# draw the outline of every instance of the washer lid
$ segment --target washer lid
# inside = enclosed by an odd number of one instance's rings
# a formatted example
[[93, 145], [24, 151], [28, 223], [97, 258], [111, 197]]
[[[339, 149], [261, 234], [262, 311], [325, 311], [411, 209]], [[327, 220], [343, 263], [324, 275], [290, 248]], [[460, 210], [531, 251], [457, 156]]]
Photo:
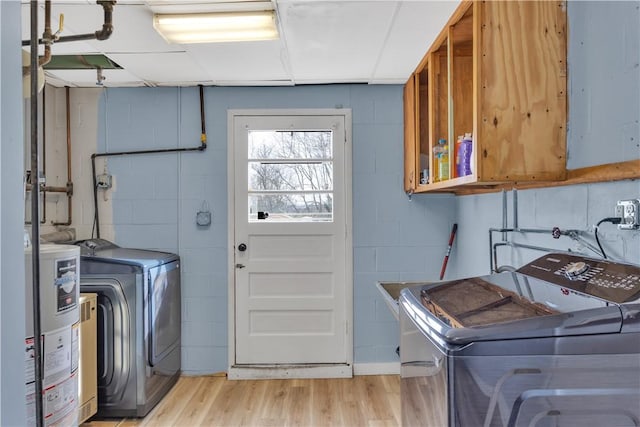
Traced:
[[115, 248], [113, 249], [107, 249], [100, 251], [96, 251], [95, 255], [82, 256], [84, 257], [81, 259], [104, 260], [127, 264], [133, 264], [148, 268], [178, 259], [176, 254], [158, 251], [126, 248]]
[[[478, 341], [484, 341], [525, 338], [620, 333], [624, 322], [620, 304], [591, 294], [562, 286], [564, 276], [550, 275], [559, 283], [552, 283], [540, 277], [525, 274], [523, 269], [516, 272], [508, 272], [426, 285], [404, 289], [401, 294], [400, 303], [405, 311], [423, 331], [445, 343], [460, 345]], [[546, 271], [544, 278], [549, 279]]]
[[178, 255], [172, 253], [142, 249], [122, 248], [109, 241], [102, 239], [91, 239], [76, 242], [75, 244], [81, 247], [81, 260], [88, 262], [114, 263], [131, 265], [135, 265], [146, 269], [179, 259]]

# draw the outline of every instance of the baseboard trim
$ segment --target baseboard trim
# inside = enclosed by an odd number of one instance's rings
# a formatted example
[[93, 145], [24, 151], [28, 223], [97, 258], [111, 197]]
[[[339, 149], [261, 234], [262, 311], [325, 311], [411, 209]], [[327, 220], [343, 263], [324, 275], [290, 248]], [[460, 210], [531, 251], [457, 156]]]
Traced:
[[297, 379], [320, 378], [351, 378], [353, 375], [353, 367], [350, 365], [339, 365], [283, 366], [275, 366], [235, 365], [228, 368], [228, 379], [232, 380], [255, 379]]
[[400, 373], [400, 362], [389, 362], [387, 363], [354, 363], [354, 367], [353, 369], [354, 375], [396, 375]]

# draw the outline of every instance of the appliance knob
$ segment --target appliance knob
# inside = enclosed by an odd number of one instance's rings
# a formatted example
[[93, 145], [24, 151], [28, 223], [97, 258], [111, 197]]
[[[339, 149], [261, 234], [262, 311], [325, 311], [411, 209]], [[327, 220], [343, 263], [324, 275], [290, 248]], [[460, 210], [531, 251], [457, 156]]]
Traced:
[[584, 262], [580, 261], [579, 262], [575, 262], [568, 265], [565, 271], [565, 275], [571, 280], [575, 280], [579, 276], [589, 270], [590, 266]]

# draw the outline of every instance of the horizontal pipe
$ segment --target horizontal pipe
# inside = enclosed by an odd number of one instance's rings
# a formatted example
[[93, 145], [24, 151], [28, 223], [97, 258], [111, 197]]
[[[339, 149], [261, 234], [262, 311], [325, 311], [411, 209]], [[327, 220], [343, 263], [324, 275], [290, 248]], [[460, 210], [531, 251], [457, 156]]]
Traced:
[[555, 239], [554, 233], [564, 236], [566, 236], [578, 242], [597, 255], [597, 256], [602, 257], [601, 252], [593, 245], [580, 236], [585, 233], [580, 230], [541, 229], [533, 228], [519, 228], [517, 229], [513, 228], [507, 229], [489, 228], [490, 240], [491, 243], [492, 232], [510, 232], [529, 233], [546, 234], [550, 233]]
[[[507, 232], [530, 233], [547, 234], [551, 234], [556, 230], [552, 229], [527, 228], [526, 228], [489, 228], [490, 232], [498, 232], [503, 233]], [[579, 230], [557, 230], [562, 236], [563, 235], [567, 235], [578, 234], [582, 232]]]
[[154, 154], [163, 153], [176, 153], [183, 152], [204, 151], [207, 147], [206, 142], [206, 138], [201, 139], [201, 145], [197, 147], [185, 148], [158, 149], [148, 150], [129, 151], [119, 152], [113, 152], [95, 153], [91, 155], [93, 182], [94, 213], [94, 220], [97, 237], [100, 238], [100, 233], [97, 194], [97, 181], [95, 163], [95, 159], [99, 157], [125, 156], [132, 155]]
[[[72, 194], [73, 192], [72, 185], [70, 185], [63, 187], [50, 186], [40, 185], [39, 187], [41, 191], [51, 192], [56, 193], [61, 193]], [[28, 184], [25, 187], [26, 191], [28, 192], [32, 191], [32, 185]]]
[[189, 148], [179, 148], [163, 149], [143, 150], [135, 151], [113, 152], [96, 153], [91, 155], [91, 158], [106, 157], [119, 156], [136, 155], [147, 154], [166, 153], [179, 152], [200, 151], [204, 151], [206, 148], [206, 144], [202, 144], [201, 146]]
[[[97, 0], [97, 4], [102, 6], [104, 11], [104, 22], [101, 29], [91, 33], [66, 36], [56, 38], [53, 42], [57, 43], [62, 42], [69, 42], [87, 40], [107, 40], [113, 32], [113, 8], [116, 3], [116, 0]], [[36, 43], [41, 44], [50, 45], [52, 41], [50, 37], [51, 32], [49, 30], [49, 36], [45, 33], [42, 38], [38, 39]], [[22, 42], [23, 47], [30, 44], [29, 39]]]

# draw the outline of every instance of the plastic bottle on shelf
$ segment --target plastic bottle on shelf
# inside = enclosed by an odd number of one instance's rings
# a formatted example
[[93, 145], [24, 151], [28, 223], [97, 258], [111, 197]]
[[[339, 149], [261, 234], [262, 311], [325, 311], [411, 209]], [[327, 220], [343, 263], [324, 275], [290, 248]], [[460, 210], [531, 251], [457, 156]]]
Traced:
[[438, 157], [438, 175], [439, 181], [449, 180], [449, 161], [448, 148], [445, 139], [440, 139], [439, 142], [440, 149], [440, 153]]
[[440, 141], [433, 148], [433, 181], [437, 183], [440, 179], [439, 174], [440, 167], [439, 162], [440, 164], [440, 158], [442, 147]]
[[466, 133], [463, 138], [458, 148], [457, 155], [457, 169], [458, 176], [464, 176], [471, 175], [473, 172], [471, 168], [472, 153], [473, 147], [473, 141], [471, 133]]
[[460, 156], [460, 152], [461, 146], [463, 142], [463, 136], [461, 135], [457, 138], [453, 153], [454, 157], [454, 163], [453, 161], [454, 166], [453, 175], [454, 179], [456, 177], [462, 176], [460, 173], [461, 169], [460, 162], [461, 157]]

